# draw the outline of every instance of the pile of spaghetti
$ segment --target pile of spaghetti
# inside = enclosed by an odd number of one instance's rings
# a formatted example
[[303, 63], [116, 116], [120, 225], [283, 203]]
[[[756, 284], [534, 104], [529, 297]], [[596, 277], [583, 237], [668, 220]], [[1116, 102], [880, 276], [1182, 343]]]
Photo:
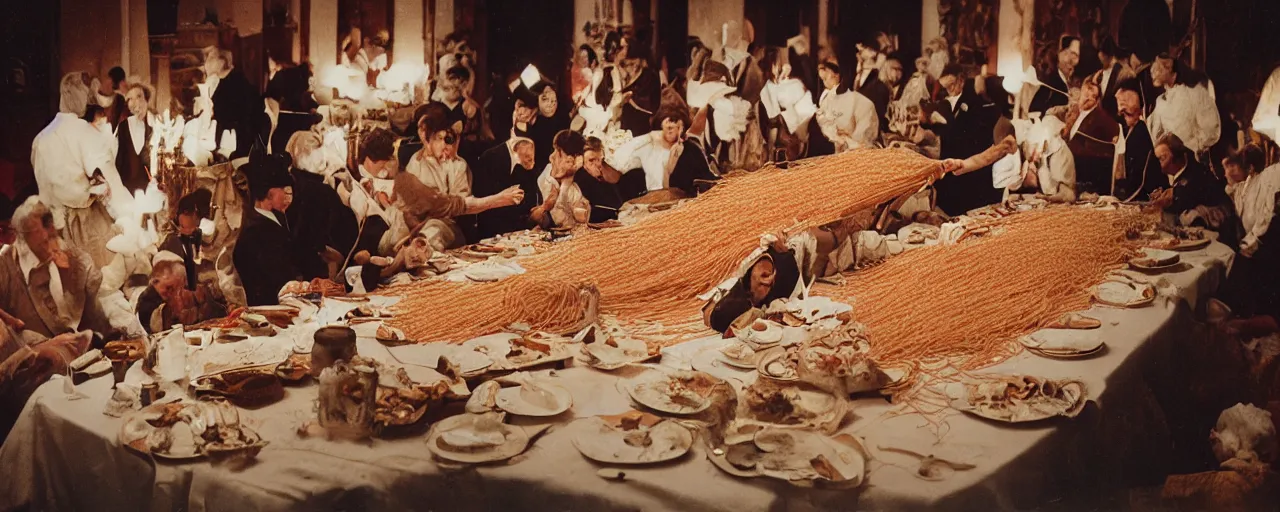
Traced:
[[422, 341], [461, 341], [500, 330], [514, 323], [524, 323], [549, 332], [571, 327], [581, 315], [582, 287], [595, 286], [600, 294], [599, 312], [616, 316], [624, 325], [668, 336], [693, 335], [702, 331], [698, 296], [729, 276], [757, 244], [761, 234], [788, 229], [795, 231], [817, 226], [917, 190], [939, 173], [942, 164], [906, 150], [861, 150], [793, 163], [789, 169], [768, 168], [726, 180], [699, 198], [626, 227], [588, 234], [561, 244], [549, 251], [521, 261], [527, 272], [494, 284], [419, 283], [388, 290], [402, 297], [396, 323], [410, 338]]
[[1057, 207], [1021, 213], [985, 223], [991, 233], [948, 246], [934, 246], [909, 251], [890, 258], [881, 265], [848, 274], [842, 286], [817, 285], [813, 293], [855, 302], [855, 317], [869, 327], [873, 358], [885, 366], [911, 366], [918, 370], [946, 360], [959, 371], [989, 367], [1021, 351], [1016, 339], [1068, 313], [1090, 308], [1091, 287], [1103, 281], [1108, 272], [1121, 266], [1134, 251], [1134, 243], [1127, 240], [1126, 231], [1144, 220], [1138, 210], [1103, 210], [1073, 207]]

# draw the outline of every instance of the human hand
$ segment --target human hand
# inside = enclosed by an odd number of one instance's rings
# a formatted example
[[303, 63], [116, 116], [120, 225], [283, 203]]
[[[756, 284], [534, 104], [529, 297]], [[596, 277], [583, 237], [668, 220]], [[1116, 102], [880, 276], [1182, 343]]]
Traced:
[[668, 174], [674, 171], [674, 169], [682, 155], [684, 148], [684, 144], [678, 140], [677, 142], [672, 148], [667, 162], [665, 167]]
[[964, 160], [952, 158], [951, 159], [947, 159], [942, 162], [942, 169], [938, 176], [940, 179], [944, 174], [953, 173], [963, 169], [964, 165]]
[[463, 103], [462, 107], [464, 113], [466, 117], [470, 118], [474, 117], [478, 110], [479, 106], [473, 99], [467, 98]]
[[11, 315], [2, 309], [0, 309], [0, 321], [11, 327], [16, 331], [23, 329], [25, 326], [25, 322]]
[[1152, 207], [1163, 208], [1167, 207], [1172, 204], [1173, 198], [1173, 189], [1157, 189], [1150, 194], [1151, 199], [1150, 203]]
[[517, 205], [524, 201], [524, 191], [518, 186], [511, 186], [499, 193], [499, 196], [502, 198], [503, 202], [512, 205]]
[[545, 199], [543, 203], [543, 208], [549, 209], [555, 205], [557, 201], [560, 194], [560, 186], [558, 183], [554, 185], [553, 184], [552, 188]]
[[1253, 257], [1257, 250], [1259, 245], [1258, 239], [1254, 238], [1252, 239], [1247, 239], [1241, 244], [1240, 251], [1240, 255], [1247, 257]]

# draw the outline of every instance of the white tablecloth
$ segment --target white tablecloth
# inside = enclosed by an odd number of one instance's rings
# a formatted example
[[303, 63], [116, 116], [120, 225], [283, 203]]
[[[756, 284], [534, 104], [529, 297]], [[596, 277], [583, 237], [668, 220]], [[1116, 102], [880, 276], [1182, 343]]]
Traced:
[[[202, 462], [189, 464], [154, 463], [122, 448], [116, 438], [121, 421], [101, 414], [111, 383], [109, 375], [79, 386], [90, 399], [67, 401], [59, 385], [45, 384], [32, 398], [0, 451], [0, 510], [31, 502], [36, 510], [170, 510], [215, 511], [332, 509], [337, 510], [762, 510], [950, 508], [957, 509], [1029, 508], [1086, 491], [1082, 485], [1120, 486], [1143, 471], [1161, 471], [1158, 455], [1169, 443], [1164, 417], [1151, 392], [1162, 361], [1173, 359], [1177, 344], [1195, 330], [1190, 308], [1211, 294], [1233, 253], [1217, 243], [1203, 250], [1182, 254], [1189, 266], [1180, 273], [1157, 276], [1174, 297], [1134, 311], [1095, 307], [1088, 314], [1101, 320], [1107, 351], [1096, 358], [1077, 361], [1049, 360], [1025, 353], [984, 371], [1084, 380], [1095, 403], [1079, 417], [1010, 427], [958, 414], [947, 417], [941, 445], [975, 454], [970, 462], [978, 466], [936, 483], [913, 477], [910, 461], [886, 455], [873, 463], [866, 487], [852, 492], [803, 489], [767, 479], [745, 480], [729, 476], [708, 463], [701, 441], [688, 456], [667, 464], [627, 469], [628, 482], [610, 482], [595, 476], [599, 467], [576, 452], [563, 429], [553, 428], [509, 464], [462, 469], [433, 462], [421, 434], [354, 444], [297, 437], [296, 428], [314, 417], [315, 385], [288, 389], [282, 402], [242, 414], [271, 444], [262, 451], [257, 464], [237, 474]], [[631, 368], [612, 375], [574, 366], [557, 372], [552, 379], [573, 391], [574, 408], [552, 421], [563, 424], [575, 417], [619, 413], [632, 408], [619, 383], [641, 370]], [[912, 443], [926, 447], [939, 439], [919, 415], [890, 415], [895, 408], [880, 397], [858, 399], [854, 420], [846, 429], [865, 438], [868, 445]], [[675, 347], [663, 363], [677, 365], [716, 339], [706, 339]], [[385, 357], [385, 349], [371, 340], [361, 339], [362, 354]]]

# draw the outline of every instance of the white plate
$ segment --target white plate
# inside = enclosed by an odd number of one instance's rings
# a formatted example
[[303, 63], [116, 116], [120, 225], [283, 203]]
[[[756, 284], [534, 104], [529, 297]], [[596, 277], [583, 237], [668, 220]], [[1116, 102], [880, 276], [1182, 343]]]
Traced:
[[522, 395], [525, 386], [503, 388], [498, 392], [496, 403], [498, 407], [509, 413], [521, 416], [538, 417], [548, 417], [560, 414], [568, 410], [572, 405], [572, 395], [566, 388], [557, 385], [546, 383], [538, 383], [538, 386], [550, 393], [555, 402], [555, 406], [549, 409], [526, 401]]
[[627, 432], [601, 417], [592, 417], [578, 420], [569, 424], [567, 428], [571, 434], [570, 438], [577, 449], [586, 458], [603, 463], [632, 465], [657, 463], [676, 459], [687, 453], [693, 444], [693, 436], [690, 430], [673, 421], [663, 420], [647, 428], [650, 444], [643, 446], [637, 446], [626, 442]]
[[1143, 248], [1142, 254], [1130, 260], [1129, 265], [1137, 269], [1146, 270], [1161, 270], [1177, 266], [1181, 262], [1180, 255], [1175, 252], [1166, 250], [1150, 248]]
[[1153, 303], [1157, 294], [1152, 286], [1123, 281], [1107, 280], [1094, 288], [1093, 297], [1096, 302], [1106, 305], [1125, 308], [1135, 308], [1144, 306]]
[[709, 408], [711, 404], [710, 398], [702, 397], [698, 404], [686, 404], [673, 402], [665, 390], [669, 378], [662, 378], [642, 382], [628, 387], [628, 392], [631, 398], [640, 404], [655, 410], [671, 414], [690, 415], [699, 413]]

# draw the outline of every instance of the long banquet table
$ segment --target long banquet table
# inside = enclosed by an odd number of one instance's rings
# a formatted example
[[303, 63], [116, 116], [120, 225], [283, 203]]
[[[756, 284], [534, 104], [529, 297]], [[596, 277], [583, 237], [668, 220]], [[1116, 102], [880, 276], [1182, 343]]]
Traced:
[[[565, 430], [552, 427], [522, 455], [502, 465], [458, 467], [433, 462], [422, 435], [357, 443], [298, 437], [297, 427], [314, 418], [316, 385], [288, 389], [283, 401], [241, 414], [270, 442], [252, 466], [237, 473], [202, 462], [184, 464], [157, 463], [122, 448], [116, 438], [122, 421], [101, 413], [112, 383], [109, 375], [78, 386], [89, 399], [67, 400], [59, 383], [46, 383], [32, 397], [0, 451], [0, 511], [28, 504], [35, 510], [154, 510], [225, 511], [262, 510], [686, 510], [1023, 509], [1061, 500], [1090, 488], [1114, 488], [1144, 472], [1163, 468], [1160, 454], [1168, 451], [1170, 434], [1152, 392], [1169, 377], [1166, 363], [1177, 358], [1177, 346], [1197, 329], [1190, 310], [1214, 291], [1233, 253], [1216, 242], [1205, 249], [1183, 253], [1183, 270], [1151, 277], [1160, 282], [1162, 297], [1146, 308], [1124, 310], [1096, 307], [1088, 313], [1104, 322], [1098, 333], [1107, 341], [1105, 353], [1090, 359], [1071, 361], [1045, 359], [1025, 353], [983, 371], [1084, 380], [1095, 403], [1077, 417], [1016, 426], [999, 424], [956, 413], [947, 416], [941, 428], [931, 428], [921, 415], [893, 414], [897, 407], [874, 395], [858, 399], [847, 430], [863, 438], [875, 457], [863, 489], [841, 491], [800, 488], [769, 479], [741, 479], [721, 472], [706, 459], [707, 449], [699, 440], [690, 454], [670, 463], [626, 469], [626, 482], [608, 481], [596, 475], [601, 467], [576, 452]], [[552, 420], [561, 425], [577, 417], [620, 413], [633, 408], [619, 383], [632, 372], [610, 374], [575, 366], [538, 372], [573, 391], [573, 409]], [[911, 446], [919, 450], [966, 454], [974, 469], [956, 472], [940, 482], [917, 479], [911, 458], [879, 450], [878, 446]], [[667, 349], [664, 365], [685, 366], [698, 352], [723, 342], [710, 337]], [[360, 339], [360, 353], [377, 357], [387, 350], [372, 339]]]

